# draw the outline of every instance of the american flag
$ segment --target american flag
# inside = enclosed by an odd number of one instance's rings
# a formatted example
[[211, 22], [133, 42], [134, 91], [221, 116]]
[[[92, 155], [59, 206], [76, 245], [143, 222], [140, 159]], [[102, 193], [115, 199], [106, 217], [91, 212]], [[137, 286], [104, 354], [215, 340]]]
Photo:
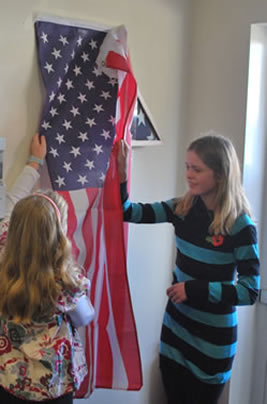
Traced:
[[129, 141], [129, 132], [136, 100], [136, 83], [131, 70], [127, 47], [127, 39], [126, 30], [122, 27], [105, 32], [99, 30], [46, 21], [37, 21], [35, 25], [40, 69], [46, 92], [46, 96], [40, 124], [40, 134], [45, 135], [48, 147], [47, 164], [52, 186], [56, 190], [66, 199], [69, 209], [68, 234], [72, 242], [74, 253], [79, 263], [84, 267], [91, 282], [91, 299], [96, 311], [95, 321], [85, 329], [84, 338], [89, 372], [75, 397], [87, 397], [96, 387], [132, 390], [139, 390], [142, 384], [141, 362], [126, 270], [125, 246], [116, 159], [114, 144], [123, 137]]

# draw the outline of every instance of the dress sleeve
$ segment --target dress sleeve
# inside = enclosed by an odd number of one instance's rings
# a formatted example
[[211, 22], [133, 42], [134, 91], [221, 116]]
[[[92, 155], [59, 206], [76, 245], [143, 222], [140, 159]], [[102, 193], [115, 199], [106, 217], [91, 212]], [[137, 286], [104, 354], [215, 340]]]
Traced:
[[39, 173], [35, 169], [28, 165], [26, 165], [14, 184], [11, 188], [9, 192], [7, 192], [6, 199], [7, 199], [6, 218], [10, 216], [13, 208], [17, 201], [25, 197], [31, 193], [33, 188], [37, 181], [40, 177]]
[[75, 288], [65, 287], [60, 280], [59, 282], [61, 286], [61, 290], [62, 290], [58, 299], [57, 305], [57, 309], [62, 312], [70, 312], [76, 308], [78, 302], [82, 296], [89, 296], [90, 284], [90, 280], [84, 276], [83, 275], [79, 275], [80, 280], [81, 284], [79, 288]]
[[5, 217], [1, 220], [0, 225], [0, 253], [6, 242], [9, 219], [14, 206], [16, 202], [26, 196], [31, 192], [33, 188], [40, 176], [38, 172], [33, 168], [27, 165], [23, 170], [12, 187], [6, 194], [6, 208]]
[[129, 201], [128, 197], [127, 186], [127, 182], [121, 184], [120, 189], [121, 195], [121, 199], [123, 211], [123, 217], [124, 221], [135, 223], [156, 223], [173, 222], [174, 213], [175, 205], [175, 200], [173, 199], [165, 201], [150, 203], [134, 203]]
[[88, 324], [94, 319], [95, 311], [93, 306], [88, 296], [84, 295], [82, 295], [77, 301], [75, 308], [67, 313], [71, 321], [72, 325], [76, 327], [80, 327]]
[[228, 282], [209, 282], [193, 280], [185, 283], [186, 294], [190, 300], [206, 299], [213, 303], [220, 303], [238, 306], [254, 304], [258, 296], [260, 285], [260, 281], [259, 266], [260, 268], [259, 256], [256, 227], [246, 214], [237, 219], [232, 231], [233, 243], [233, 254], [236, 266], [237, 275], [235, 283], [231, 284]]

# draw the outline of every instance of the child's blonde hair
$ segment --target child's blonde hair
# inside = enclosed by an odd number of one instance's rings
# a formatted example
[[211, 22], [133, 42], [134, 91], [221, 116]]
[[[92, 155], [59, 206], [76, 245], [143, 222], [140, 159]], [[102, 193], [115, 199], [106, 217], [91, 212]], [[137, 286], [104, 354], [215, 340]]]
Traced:
[[[241, 175], [239, 163], [237, 155], [233, 145], [230, 140], [220, 135], [210, 131], [208, 134], [197, 139], [190, 144], [187, 151], [194, 151], [198, 156], [214, 173], [215, 177], [218, 181], [215, 200], [214, 218], [209, 229], [211, 234], [229, 234], [233, 224], [238, 216], [244, 213], [250, 214], [249, 204], [244, 192], [241, 181]], [[176, 215], [186, 216], [193, 204], [196, 198], [189, 191], [177, 202], [176, 211]]]
[[19, 201], [14, 208], [10, 220], [7, 241], [1, 261], [0, 270], [1, 281], [0, 286], [0, 313], [5, 317], [17, 322], [41, 321], [50, 317], [55, 313], [57, 300], [61, 290], [61, 286], [72, 288], [77, 288], [80, 284], [79, 277], [80, 269], [73, 262], [70, 242], [66, 236], [67, 222], [67, 205], [64, 199], [58, 194], [50, 190], [41, 192], [53, 200], [60, 212], [59, 218], [55, 207], [49, 200], [38, 194], [31, 195]]

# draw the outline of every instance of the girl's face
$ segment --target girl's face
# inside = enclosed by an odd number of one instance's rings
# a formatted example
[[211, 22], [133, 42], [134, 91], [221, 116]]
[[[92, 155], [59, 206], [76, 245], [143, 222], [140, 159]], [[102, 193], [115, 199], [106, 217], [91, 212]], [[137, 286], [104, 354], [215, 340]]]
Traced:
[[214, 203], [217, 187], [217, 181], [215, 177], [214, 171], [207, 166], [193, 150], [188, 150], [186, 157], [186, 177], [191, 194], [195, 196], [200, 196], [204, 202], [208, 209], [213, 209]]

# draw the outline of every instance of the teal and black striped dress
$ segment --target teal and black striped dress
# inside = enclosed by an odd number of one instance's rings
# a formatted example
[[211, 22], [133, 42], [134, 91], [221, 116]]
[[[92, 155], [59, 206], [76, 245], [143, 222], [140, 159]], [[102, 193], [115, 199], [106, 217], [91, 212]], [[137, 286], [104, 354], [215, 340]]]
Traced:
[[237, 340], [237, 317], [236, 306], [243, 305], [252, 305], [256, 300], [259, 289], [259, 258], [256, 229], [254, 224], [248, 215], [241, 215], [234, 224], [231, 233], [226, 236], [210, 236], [208, 230], [210, 224], [212, 220], [212, 213], [208, 211], [201, 199], [198, 198], [189, 212], [185, 217], [180, 217], [174, 214], [176, 200], [146, 204], [129, 202], [128, 197], [126, 183], [121, 185], [121, 194], [125, 221], [137, 223], [155, 223], [170, 222], [174, 227], [177, 253], [176, 264], [173, 273], [173, 283], [184, 282], [188, 300], [181, 304], [175, 304], [169, 299], [163, 321], [161, 336], [160, 355], [188, 369], [202, 382], [213, 384], [223, 384], [230, 378], [232, 365], [236, 350]]

